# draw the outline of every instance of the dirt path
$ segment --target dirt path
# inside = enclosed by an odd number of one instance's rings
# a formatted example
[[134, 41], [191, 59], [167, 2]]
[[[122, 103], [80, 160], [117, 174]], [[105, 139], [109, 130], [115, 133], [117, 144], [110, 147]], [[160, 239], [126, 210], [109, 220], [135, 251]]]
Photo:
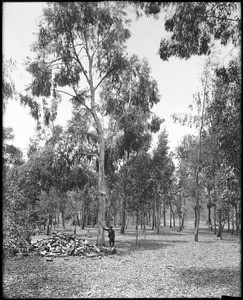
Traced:
[[8, 297], [46, 298], [50, 297], [81, 298], [95, 297], [99, 298], [156, 297], [162, 298], [199, 297], [219, 297], [223, 295], [240, 296], [241, 287], [240, 282], [240, 239], [224, 233], [223, 240], [218, 239], [207, 229], [201, 230], [198, 243], [193, 242], [193, 228], [186, 228], [183, 232], [179, 233], [172, 229], [162, 227], [162, 233], [158, 235], [151, 231], [147, 232], [146, 241], [143, 234], [139, 236], [139, 245], [135, 246], [135, 234], [134, 229], [128, 229], [124, 236], [119, 234], [120, 230], [116, 229], [116, 239], [117, 255], [102, 257], [101, 259], [91, 258], [69, 257], [67, 260], [63, 258], [55, 258], [53, 262], [46, 262], [42, 257], [30, 256], [23, 259], [6, 260], [4, 270], [4, 294]]

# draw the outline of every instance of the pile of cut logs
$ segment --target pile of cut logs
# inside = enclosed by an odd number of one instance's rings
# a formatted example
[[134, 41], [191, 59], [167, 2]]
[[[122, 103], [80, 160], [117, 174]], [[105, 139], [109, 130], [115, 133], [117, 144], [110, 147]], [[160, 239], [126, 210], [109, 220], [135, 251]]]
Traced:
[[40, 255], [44, 257], [50, 257], [48, 258], [57, 257], [77, 256], [88, 257], [97, 257], [110, 254], [116, 254], [116, 248], [109, 248], [101, 246], [98, 247], [93, 243], [81, 238], [62, 233], [57, 233], [53, 232], [50, 236], [32, 243], [29, 250], [36, 252]]

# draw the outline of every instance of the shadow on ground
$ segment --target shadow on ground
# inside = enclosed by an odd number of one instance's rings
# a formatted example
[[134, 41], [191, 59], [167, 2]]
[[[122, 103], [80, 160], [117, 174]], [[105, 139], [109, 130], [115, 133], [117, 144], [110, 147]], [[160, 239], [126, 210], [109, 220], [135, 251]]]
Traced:
[[147, 240], [143, 239], [139, 239], [137, 243], [137, 245], [135, 240], [131, 241], [123, 241], [117, 240], [115, 244], [115, 246], [117, 249], [117, 255], [122, 256], [120, 255], [125, 255], [130, 254], [137, 251], [145, 251], [149, 250], [153, 251], [167, 248], [172, 247], [177, 243], [187, 243], [190, 241], [176, 240], [168, 240], [162, 239], [164, 240], [150, 239]]
[[188, 268], [178, 268], [177, 270], [177, 274], [185, 284], [193, 286], [208, 287], [213, 286], [211, 287], [224, 286], [222, 287], [232, 286], [232, 282], [238, 283], [236, 282], [240, 280], [240, 270], [234, 269], [233, 270], [228, 268], [217, 268], [219, 267], [211, 268], [199, 268], [201, 269], [191, 267], [191, 268], [186, 267]]

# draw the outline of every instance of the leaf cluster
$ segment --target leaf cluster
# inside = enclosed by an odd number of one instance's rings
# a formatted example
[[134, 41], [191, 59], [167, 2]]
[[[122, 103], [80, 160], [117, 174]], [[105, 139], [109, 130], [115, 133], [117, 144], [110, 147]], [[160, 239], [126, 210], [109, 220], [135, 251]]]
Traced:
[[228, 2], [221, 3], [211, 2], [176, 2], [171, 4], [174, 9], [174, 13], [172, 17], [168, 18], [165, 22], [165, 30], [171, 33], [170, 38], [162, 38], [160, 44], [159, 52], [161, 60], [167, 60], [172, 56], [176, 56], [180, 58], [187, 59], [194, 55], [207, 55], [211, 53], [212, 40], [220, 40], [221, 44], [226, 45], [231, 41], [232, 41], [234, 45], [239, 45], [241, 19], [237, 15], [238, 4], [236, 2], [232, 3]]

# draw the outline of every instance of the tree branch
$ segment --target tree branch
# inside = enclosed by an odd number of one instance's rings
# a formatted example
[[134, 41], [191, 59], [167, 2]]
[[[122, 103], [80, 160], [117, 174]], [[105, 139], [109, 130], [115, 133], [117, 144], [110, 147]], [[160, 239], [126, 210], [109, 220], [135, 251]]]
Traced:
[[54, 61], [47, 62], [43, 61], [44, 64], [49, 64], [50, 65], [55, 62], [61, 60], [63, 60], [64, 57], [59, 57], [59, 58], [52, 60]]
[[110, 144], [109, 143], [116, 134], [117, 134], [118, 130], [118, 124], [121, 119], [125, 116], [130, 106], [131, 102], [131, 82], [130, 84], [129, 99], [128, 107], [127, 108], [123, 114], [119, 117], [114, 126], [113, 133], [108, 136], [105, 140], [105, 145], [106, 147]]
[[218, 6], [218, 3], [217, 3], [214, 5], [203, 14], [206, 14], [206, 16], [208, 12], [212, 10], [214, 10], [214, 8]]
[[96, 90], [102, 82], [114, 69], [110, 69], [100, 80], [94, 89], [96, 92]]
[[78, 63], [81, 68], [82, 71], [84, 75], [85, 76], [88, 83], [89, 85], [90, 83], [90, 81], [88, 77], [87, 72], [83, 66], [76, 51], [76, 48], [75, 47], [73, 38], [72, 33], [73, 32], [69, 31], [71, 38], [71, 42], [73, 47], [73, 51], [75, 56], [74, 58]]
[[75, 96], [67, 92], [60, 90], [56, 90], [55, 88], [55, 92], [59, 92], [63, 93], [72, 97], [72, 98], [75, 97]]
[[97, 46], [94, 51], [92, 55], [92, 59], [93, 59], [95, 54], [98, 49], [100, 44], [109, 36], [109, 30], [107, 33], [102, 39], [97, 41]]
[[91, 109], [91, 108], [88, 107], [80, 98], [80, 97], [77, 92], [75, 87], [74, 86], [73, 84], [73, 89], [75, 93], [77, 98], [82, 105], [93, 115], [93, 113]]
[[220, 17], [215, 16], [207, 15], [208, 18], [212, 18], [220, 20], [223, 20], [236, 22], [240, 20], [239, 18], [234, 19], [228, 18], [224, 19], [226, 18]]

